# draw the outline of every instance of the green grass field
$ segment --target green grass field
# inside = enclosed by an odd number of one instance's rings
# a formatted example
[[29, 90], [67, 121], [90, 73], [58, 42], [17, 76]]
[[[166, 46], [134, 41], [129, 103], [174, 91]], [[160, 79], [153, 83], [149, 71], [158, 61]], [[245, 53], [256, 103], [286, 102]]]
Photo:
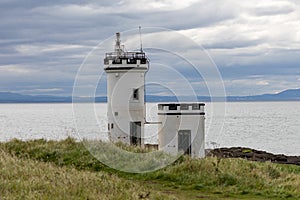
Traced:
[[[53, 141], [37, 140], [24, 142], [16, 140], [5, 143], [0, 143], [0, 199], [300, 199], [300, 166], [253, 162], [241, 159], [221, 159], [208, 157], [204, 159], [192, 159], [188, 157], [181, 157], [173, 164], [157, 171], [139, 174], [134, 174], [117, 171], [109, 168], [102, 164], [90, 154], [83, 144], [70, 138], [57, 142]], [[121, 147], [131, 151], [142, 151], [136, 148]]]

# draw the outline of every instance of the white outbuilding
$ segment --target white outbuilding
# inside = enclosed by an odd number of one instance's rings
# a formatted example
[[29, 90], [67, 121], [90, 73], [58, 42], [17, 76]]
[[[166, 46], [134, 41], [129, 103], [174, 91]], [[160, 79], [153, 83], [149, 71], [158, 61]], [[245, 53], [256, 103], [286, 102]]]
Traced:
[[159, 150], [175, 155], [182, 153], [189, 155], [195, 158], [201, 158], [205, 157], [205, 115], [204, 108], [205, 104], [201, 103], [162, 103], [158, 105], [158, 118], [161, 123], [158, 128], [158, 137], [159, 145], [158, 143]]

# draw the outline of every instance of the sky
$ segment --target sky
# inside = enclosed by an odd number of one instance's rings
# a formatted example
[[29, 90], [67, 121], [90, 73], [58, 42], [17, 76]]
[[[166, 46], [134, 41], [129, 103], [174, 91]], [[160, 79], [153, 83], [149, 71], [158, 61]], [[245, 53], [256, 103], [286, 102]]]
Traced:
[[[295, 0], [254, 0], [250, 1], [224, 0], [138, 0], [116, 0], [86, 1], [80, 0], [72, 1], [0, 0], [0, 91], [8, 91], [24, 94], [71, 95], [77, 72], [87, 55], [102, 41], [112, 37], [116, 33], [144, 27], [158, 27], [171, 30], [191, 40], [204, 48], [219, 70], [227, 95], [251, 95], [267, 93], [274, 93], [291, 88], [300, 88], [300, 2]], [[171, 48], [180, 52], [190, 51], [189, 47], [177, 40]], [[180, 85], [172, 76], [165, 80], [179, 89]], [[150, 58], [157, 64], [172, 66], [172, 64]], [[153, 86], [149, 92], [153, 94], [160, 94], [160, 90]], [[194, 82], [197, 88], [201, 88], [204, 84], [203, 80]], [[147, 41], [146, 33], [142, 38], [146, 44], [150, 45], [152, 40]], [[153, 67], [152, 75], [159, 74], [158, 68]], [[206, 95], [205, 89], [199, 89], [198, 95]], [[155, 37], [157, 41], [163, 43], [166, 39]], [[131, 41], [124, 40], [125, 45]], [[96, 69], [102, 67], [100, 62]], [[183, 69], [189, 70], [182, 64]]]

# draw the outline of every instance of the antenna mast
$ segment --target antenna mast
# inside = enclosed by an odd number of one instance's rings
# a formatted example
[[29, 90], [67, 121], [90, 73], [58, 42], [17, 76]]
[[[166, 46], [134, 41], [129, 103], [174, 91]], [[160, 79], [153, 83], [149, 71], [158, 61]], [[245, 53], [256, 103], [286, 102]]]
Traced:
[[116, 34], [115, 52], [117, 53], [117, 58], [119, 58], [120, 57], [122, 53], [121, 42], [120, 38], [120, 34], [118, 31]]
[[141, 31], [141, 26], [139, 26], [139, 30], [140, 38], [140, 51], [143, 52], [142, 46], [142, 42]]

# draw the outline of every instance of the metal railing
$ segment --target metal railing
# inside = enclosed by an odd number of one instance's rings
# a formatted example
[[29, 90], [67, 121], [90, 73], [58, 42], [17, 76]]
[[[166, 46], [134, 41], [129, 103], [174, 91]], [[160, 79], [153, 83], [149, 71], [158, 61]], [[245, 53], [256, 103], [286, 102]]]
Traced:
[[110, 52], [105, 54], [105, 59], [110, 59], [108, 60], [113, 59], [120, 58], [120, 59], [124, 58], [129, 59], [141, 59], [146, 58], [146, 56], [144, 52], [121, 52], [123, 53], [119, 54], [119, 56], [117, 52]]

